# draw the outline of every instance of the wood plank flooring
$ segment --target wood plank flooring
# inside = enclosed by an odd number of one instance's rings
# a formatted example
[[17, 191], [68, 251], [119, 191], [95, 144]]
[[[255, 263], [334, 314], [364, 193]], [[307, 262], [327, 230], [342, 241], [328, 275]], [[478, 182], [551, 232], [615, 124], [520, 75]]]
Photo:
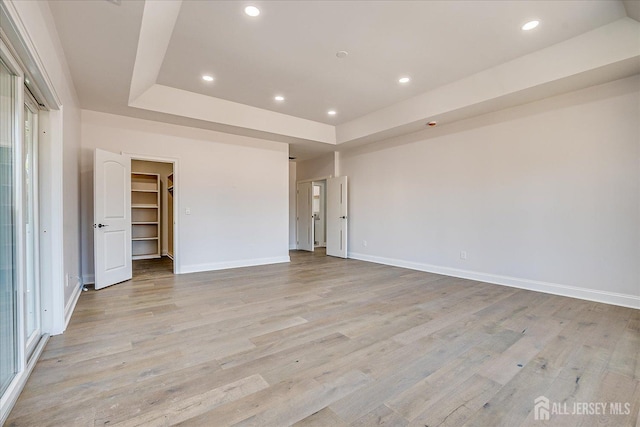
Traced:
[[[289, 426], [517, 426], [640, 425], [640, 311], [370, 263], [327, 257], [320, 253], [291, 252], [292, 263], [174, 276], [167, 261], [136, 261], [134, 280], [105, 289], [82, 293], [68, 329], [63, 335], [52, 337], [9, 418], [7, 426]], [[621, 403], [622, 414], [568, 415], [553, 413], [549, 422], [534, 419], [534, 399], [542, 395], [571, 412], [583, 402]]]

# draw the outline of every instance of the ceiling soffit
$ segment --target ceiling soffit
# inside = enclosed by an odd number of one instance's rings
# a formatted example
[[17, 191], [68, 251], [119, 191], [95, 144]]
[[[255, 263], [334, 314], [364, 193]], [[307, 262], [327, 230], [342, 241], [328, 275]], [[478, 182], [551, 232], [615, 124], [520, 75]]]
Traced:
[[437, 118], [440, 124], [527, 102], [535, 98], [536, 88], [546, 97], [640, 72], [640, 23], [629, 18], [624, 18], [578, 36], [429, 91], [342, 124], [335, 126], [159, 84], [157, 80], [180, 10], [182, 1], [145, 1], [129, 96], [129, 106], [249, 130], [258, 134], [280, 135], [287, 140], [314, 141], [323, 145], [346, 147], [356, 143], [369, 142], [422, 129], [427, 122]]

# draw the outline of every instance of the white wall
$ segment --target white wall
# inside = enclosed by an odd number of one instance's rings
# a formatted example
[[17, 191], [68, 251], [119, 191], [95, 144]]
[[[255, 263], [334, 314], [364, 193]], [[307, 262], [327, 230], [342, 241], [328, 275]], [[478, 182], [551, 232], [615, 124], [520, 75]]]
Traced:
[[173, 172], [173, 164], [152, 161], [136, 160], [132, 159], [131, 164], [131, 170], [132, 172], [154, 173], [159, 175], [160, 185], [160, 243], [161, 255], [167, 255], [168, 251], [168, 231], [169, 227], [168, 220], [168, 199], [167, 182], [168, 176]]
[[16, 1], [11, 3], [17, 13], [25, 31], [21, 37], [31, 43], [44, 68], [42, 72], [47, 76], [60, 102], [60, 109], [41, 114], [40, 141], [42, 147], [40, 162], [44, 192], [41, 199], [43, 214], [41, 218], [42, 255], [46, 257], [42, 279], [43, 330], [53, 334], [63, 332], [80, 292], [80, 244], [79, 187], [80, 115], [76, 93], [50, 10], [47, 2]]
[[[341, 154], [341, 174], [349, 176], [350, 256], [356, 258], [595, 300], [640, 307], [640, 76], [621, 80], [425, 131]], [[468, 259], [461, 259], [460, 252], [466, 250]]]
[[331, 152], [312, 159], [297, 162], [296, 177], [297, 181], [302, 181], [335, 176], [335, 166], [334, 153]]
[[296, 249], [297, 246], [296, 241], [296, 175], [297, 166], [296, 162], [289, 161], [289, 249]]
[[[110, 151], [178, 159], [174, 177], [174, 197], [178, 198], [179, 208], [174, 215], [178, 217], [178, 271], [183, 273], [241, 266], [288, 261], [288, 148], [286, 144], [215, 132], [83, 110], [82, 115], [82, 215], [83, 271], [89, 280], [93, 274], [93, 150], [99, 148]], [[185, 214], [186, 207], [192, 211], [190, 215]]]

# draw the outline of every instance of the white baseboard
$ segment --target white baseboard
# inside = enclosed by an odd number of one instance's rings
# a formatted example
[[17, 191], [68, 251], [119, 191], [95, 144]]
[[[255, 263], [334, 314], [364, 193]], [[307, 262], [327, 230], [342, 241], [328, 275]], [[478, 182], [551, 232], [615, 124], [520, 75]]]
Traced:
[[277, 257], [241, 260], [213, 263], [199, 264], [182, 266], [178, 274], [180, 274], [218, 270], [234, 268], [255, 266], [290, 262], [290, 256], [284, 256], [282, 257]]
[[87, 275], [83, 275], [83, 284], [95, 284], [95, 276], [92, 274], [85, 274]]
[[66, 330], [80, 295], [82, 293], [83, 285], [79, 284], [74, 290], [74, 292], [69, 300], [69, 301], [65, 307], [65, 323], [64, 329]]
[[297, 245], [290, 245], [289, 248], [289, 250], [295, 250], [297, 249]]
[[640, 309], [640, 296], [590, 289], [513, 277], [452, 268], [369, 255], [350, 252], [347, 257], [354, 259], [438, 274], [485, 282], [500, 285], [563, 296], [632, 308]]

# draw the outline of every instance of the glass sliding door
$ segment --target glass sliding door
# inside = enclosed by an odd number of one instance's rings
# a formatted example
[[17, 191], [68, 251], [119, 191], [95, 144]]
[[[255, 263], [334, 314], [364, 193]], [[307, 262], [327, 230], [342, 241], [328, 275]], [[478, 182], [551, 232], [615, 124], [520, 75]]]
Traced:
[[6, 417], [11, 406], [17, 398], [44, 344], [41, 325], [39, 237], [38, 214], [38, 104], [24, 84], [24, 72], [4, 39], [4, 33], [0, 31], [0, 425]]
[[40, 320], [39, 263], [37, 233], [37, 166], [37, 105], [28, 92], [25, 93], [23, 146], [22, 150], [23, 154], [22, 158], [23, 164], [22, 185], [23, 193], [22, 200], [23, 204], [22, 213], [24, 233], [24, 256], [25, 270], [23, 291], [24, 299], [26, 358], [30, 356], [41, 335]]
[[16, 77], [0, 58], [0, 396], [5, 392], [18, 370], [18, 322], [17, 287], [16, 243], [15, 212], [14, 152], [16, 143]]

